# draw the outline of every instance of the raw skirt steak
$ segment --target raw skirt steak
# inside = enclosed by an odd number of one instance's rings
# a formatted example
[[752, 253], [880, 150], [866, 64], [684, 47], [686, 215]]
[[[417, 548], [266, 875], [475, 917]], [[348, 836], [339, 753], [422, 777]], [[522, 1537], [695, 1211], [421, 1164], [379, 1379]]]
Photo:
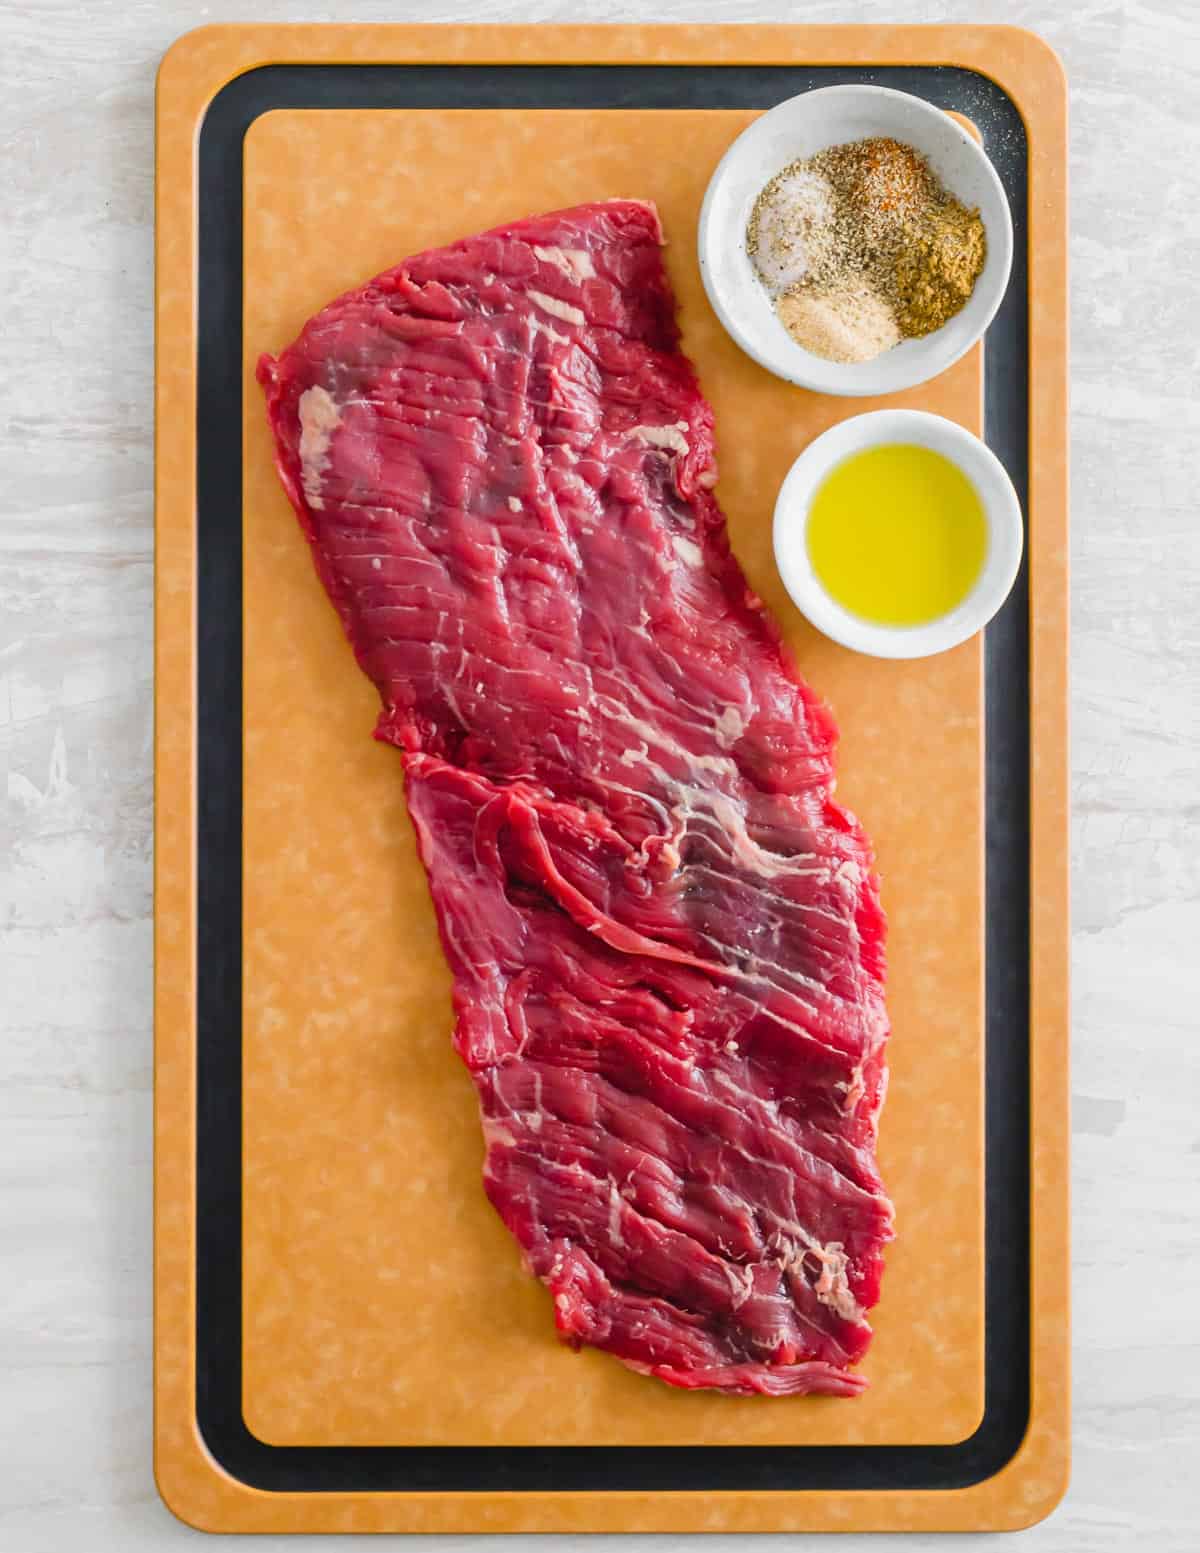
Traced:
[[869, 844], [854, 818], [832, 800], [834, 722], [798, 674], [732, 554], [714, 495], [712, 416], [679, 341], [655, 209], [616, 200], [528, 219], [410, 260], [328, 305], [280, 357], [260, 360], [281, 477], [360, 663], [383, 698], [376, 736], [402, 751], [409, 806], [454, 981], [455, 1044], [477, 1087], [486, 1142], [485, 1191], [549, 1291], [559, 1333], [678, 1386], [747, 1394], [856, 1393], [893, 1216], [873, 1156], [885, 1081], [884, 930]]

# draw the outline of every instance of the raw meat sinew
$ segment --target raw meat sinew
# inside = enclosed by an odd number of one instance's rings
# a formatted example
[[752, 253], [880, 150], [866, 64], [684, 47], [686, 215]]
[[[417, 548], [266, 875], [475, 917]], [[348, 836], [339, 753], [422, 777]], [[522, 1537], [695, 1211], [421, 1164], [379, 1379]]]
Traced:
[[260, 361], [281, 476], [358, 658], [384, 701], [376, 736], [402, 750], [409, 805], [454, 980], [455, 1044], [477, 1087], [486, 1142], [485, 1191], [551, 1294], [559, 1333], [676, 1385], [744, 1393], [858, 1393], [866, 1381], [849, 1368], [866, 1349], [893, 1214], [873, 1158], [884, 1080], [883, 924], [868, 842], [853, 817], [831, 800], [834, 723], [793, 666], [733, 556], [714, 496], [712, 414], [681, 352], [656, 211], [649, 204], [613, 200], [531, 219], [416, 257], [328, 305], [279, 358]]

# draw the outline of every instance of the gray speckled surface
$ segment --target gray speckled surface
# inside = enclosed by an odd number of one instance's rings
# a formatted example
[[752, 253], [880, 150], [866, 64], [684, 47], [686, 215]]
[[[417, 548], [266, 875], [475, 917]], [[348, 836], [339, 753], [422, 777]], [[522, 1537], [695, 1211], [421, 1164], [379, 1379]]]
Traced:
[[[97, 1553], [177, 1546], [192, 1538], [157, 1502], [149, 1470], [152, 94], [156, 60], [176, 34], [206, 21], [329, 19], [335, 8], [262, 0], [256, 6], [11, 0], [0, 13], [0, 142], [5, 200], [0, 239], [8, 302], [0, 343], [0, 737], [8, 783], [0, 824], [0, 1389], [0, 1545], [14, 1553], [78, 1547]], [[1200, 9], [1187, 0], [1138, 3], [810, 4], [800, 13], [760, 4], [661, 0], [658, 6], [595, 8], [595, 20], [996, 20], [1035, 27], [1062, 52], [1072, 83], [1075, 1051], [1075, 1474], [1065, 1505], [1023, 1539], [1047, 1553], [1126, 1549], [1143, 1539], [1165, 1553], [1192, 1553], [1200, 1536], [1200, 1126], [1196, 1111], [1200, 850], [1196, 842], [1200, 785], [1200, 325]], [[563, 4], [398, 7], [387, 0], [357, 0], [354, 20], [581, 20]]]

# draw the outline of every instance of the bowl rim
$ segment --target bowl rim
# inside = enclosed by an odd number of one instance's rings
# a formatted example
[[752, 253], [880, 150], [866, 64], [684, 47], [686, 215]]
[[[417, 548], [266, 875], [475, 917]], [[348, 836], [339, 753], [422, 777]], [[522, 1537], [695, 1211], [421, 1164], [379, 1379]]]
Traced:
[[[772, 534], [774, 559], [786, 592], [811, 625], [838, 644], [865, 655], [894, 660], [928, 657], [959, 645], [984, 628], [1005, 603], [1018, 574], [1024, 549], [1024, 524], [1019, 500], [1007, 471], [988, 444], [957, 422], [931, 412], [911, 409], [883, 409], [848, 417], [814, 439], [794, 460], [779, 490], [774, 511]], [[857, 616], [836, 601], [818, 580], [807, 555], [806, 530], [813, 494], [827, 475], [852, 454], [896, 442], [918, 443], [946, 456], [971, 481], [983, 505], [988, 531], [988, 548], [980, 575], [964, 599], [948, 613], [916, 626], [883, 625]]]
[[[783, 100], [747, 126], [728, 147], [710, 177], [701, 206], [697, 231], [697, 254], [704, 290], [721, 324], [739, 347], [765, 370], [800, 387], [837, 397], [866, 397], [906, 391], [940, 375], [976, 345], [989, 328], [1007, 292], [1012, 270], [1014, 242], [1012, 216], [1004, 183], [983, 146], [949, 113], [918, 94], [868, 83], [851, 83], [813, 88]], [[935, 348], [913, 350], [907, 357], [914, 369], [885, 384], [847, 379], [847, 370], [873, 366], [874, 362], [841, 364], [817, 357], [790, 340], [786, 360], [756, 331], [745, 327], [715, 278], [714, 247], [721, 240], [714, 209], [749, 137], [760, 136], [771, 121], [835, 98], [857, 98], [892, 102], [904, 112], [932, 123], [963, 145], [992, 190], [999, 220], [985, 223], [989, 256], [1000, 259], [988, 303], [975, 327], [956, 349], [939, 351]], [[916, 342], [902, 342], [902, 346], [937, 340], [942, 328]], [[903, 125], [896, 124], [890, 131], [903, 140]], [[895, 359], [890, 351], [875, 361]], [[836, 137], [825, 142], [829, 145], [841, 143]], [[882, 124], [879, 133], [889, 132]]]

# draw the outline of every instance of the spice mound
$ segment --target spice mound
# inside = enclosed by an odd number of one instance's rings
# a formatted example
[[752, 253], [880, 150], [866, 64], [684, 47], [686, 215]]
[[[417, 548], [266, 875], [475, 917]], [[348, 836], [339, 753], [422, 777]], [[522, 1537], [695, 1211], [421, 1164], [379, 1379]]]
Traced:
[[968, 209], [946, 189], [917, 150], [892, 138], [877, 137], [831, 147], [783, 168], [761, 191], [752, 210], [746, 234], [747, 249], [785, 327], [801, 347], [837, 363], [871, 360], [906, 338], [922, 337], [941, 327], [967, 303], [986, 260], [986, 236], [978, 209]]

